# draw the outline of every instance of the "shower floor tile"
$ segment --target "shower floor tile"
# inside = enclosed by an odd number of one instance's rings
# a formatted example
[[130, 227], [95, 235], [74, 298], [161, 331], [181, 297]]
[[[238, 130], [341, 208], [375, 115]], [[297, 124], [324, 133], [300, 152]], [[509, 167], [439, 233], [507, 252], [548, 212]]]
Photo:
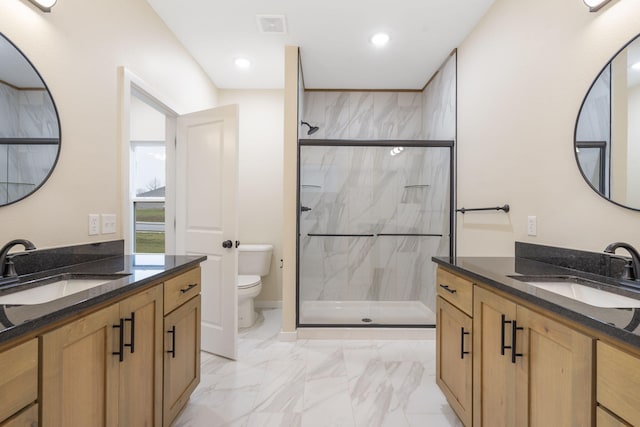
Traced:
[[435, 313], [419, 301], [303, 301], [300, 307], [300, 323], [306, 325], [428, 325], [434, 325], [436, 318]]
[[334, 426], [375, 427], [379, 426], [408, 427], [420, 426], [441, 427], [462, 426], [435, 383], [435, 346], [433, 340], [299, 340], [292, 342], [279, 341], [281, 309], [264, 309], [254, 327], [239, 331], [238, 361], [234, 361], [202, 352], [202, 380], [184, 410], [176, 420], [174, 427], [297, 427]]

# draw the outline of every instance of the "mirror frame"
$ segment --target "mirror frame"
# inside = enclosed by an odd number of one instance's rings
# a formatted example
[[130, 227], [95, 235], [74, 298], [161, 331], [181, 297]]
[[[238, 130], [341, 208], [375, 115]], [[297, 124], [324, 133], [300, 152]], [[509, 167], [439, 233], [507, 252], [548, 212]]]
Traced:
[[[576, 149], [578, 145], [577, 137], [578, 127], [581, 115], [588, 97], [601, 75], [611, 64], [614, 59], [631, 44], [637, 40], [640, 40], [640, 34], [638, 34], [633, 37], [619, 49], [618, 49], [598, 72], [586, 93], [583, 99], [576, 118], [574, 129], [573, 146], [572, 146], [577, 166], [583, 178], [590, 188], [607, 201], [621, 207], [635, 211], [640, 211], [640, 207], [632, 207], [613, 200], [594, 186], [585, 173], [581, 165]], [[609, 174], [611, 174], [611, 159], [609, 159]], [[611, 145], [611, 130], [610, 132], [609, 142]]]
[[23, 200], [37, 192], [48, 181], [56, 167], [59, 160], [62, 147], [62, 137], [61, 122], [57, 106], [52, 93], [39, 71], [22, 50], [18, 48], [16, 44], [3, 33], [0, 31], [0, 38], [6, 40], [25, 60], [30, 66], [42, 83], [49, 96], [56, 116], [58, 132], [58, 148], [55, 159], [52, 164], [46, 176], [42, 180], [42, 181], [35, 186], [31, 192], [17, 199], [8, 202], [4, 204], [0, 204], [0, 208], [11, 205]]

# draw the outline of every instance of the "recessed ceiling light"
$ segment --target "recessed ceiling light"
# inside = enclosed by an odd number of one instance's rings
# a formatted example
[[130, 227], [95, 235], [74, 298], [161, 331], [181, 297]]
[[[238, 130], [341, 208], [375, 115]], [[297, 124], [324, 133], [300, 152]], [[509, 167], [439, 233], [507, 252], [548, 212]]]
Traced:
[[251, 62], [248, 59], [244, 58], [236, 58], [234, 62], [237, 67], [245, 69], [250, 67], [251, 66]]
[[388, 42], [390, 38], [388, 34], [384, 33], [377, 33], [371, 37], [371, 42], [376, 46], [383, 46]]
[[635, 71], [640, 71], [640, 61], [635, 63], [630, 67]]

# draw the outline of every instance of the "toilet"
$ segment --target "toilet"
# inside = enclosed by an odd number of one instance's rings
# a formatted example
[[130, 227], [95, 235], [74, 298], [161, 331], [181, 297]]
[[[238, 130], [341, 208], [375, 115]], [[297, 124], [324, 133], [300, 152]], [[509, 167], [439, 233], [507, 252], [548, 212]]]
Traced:
[[263, 244], [254, 244], [250, 245], [239, 245], [237, 249], [238, 251], [238, 274], [237, 278], [238, 304], [238, 328], [246, 328], [251, 326], [255, 323], [256, 315], [254, 308], [254, 299], [261, 292], [262, 286], [261, 277], [265, 276], [269, 274], [273, 249], [273, 245]]

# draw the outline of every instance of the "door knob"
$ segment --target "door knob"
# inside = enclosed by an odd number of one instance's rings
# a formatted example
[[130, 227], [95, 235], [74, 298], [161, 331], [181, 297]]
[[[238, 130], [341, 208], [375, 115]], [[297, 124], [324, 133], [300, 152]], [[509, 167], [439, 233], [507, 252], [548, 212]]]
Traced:
[[227, 240], [222, 242], [222, 247], [226, 249], [232, 248], [233, 246], [233, 242], [231, 240]]

